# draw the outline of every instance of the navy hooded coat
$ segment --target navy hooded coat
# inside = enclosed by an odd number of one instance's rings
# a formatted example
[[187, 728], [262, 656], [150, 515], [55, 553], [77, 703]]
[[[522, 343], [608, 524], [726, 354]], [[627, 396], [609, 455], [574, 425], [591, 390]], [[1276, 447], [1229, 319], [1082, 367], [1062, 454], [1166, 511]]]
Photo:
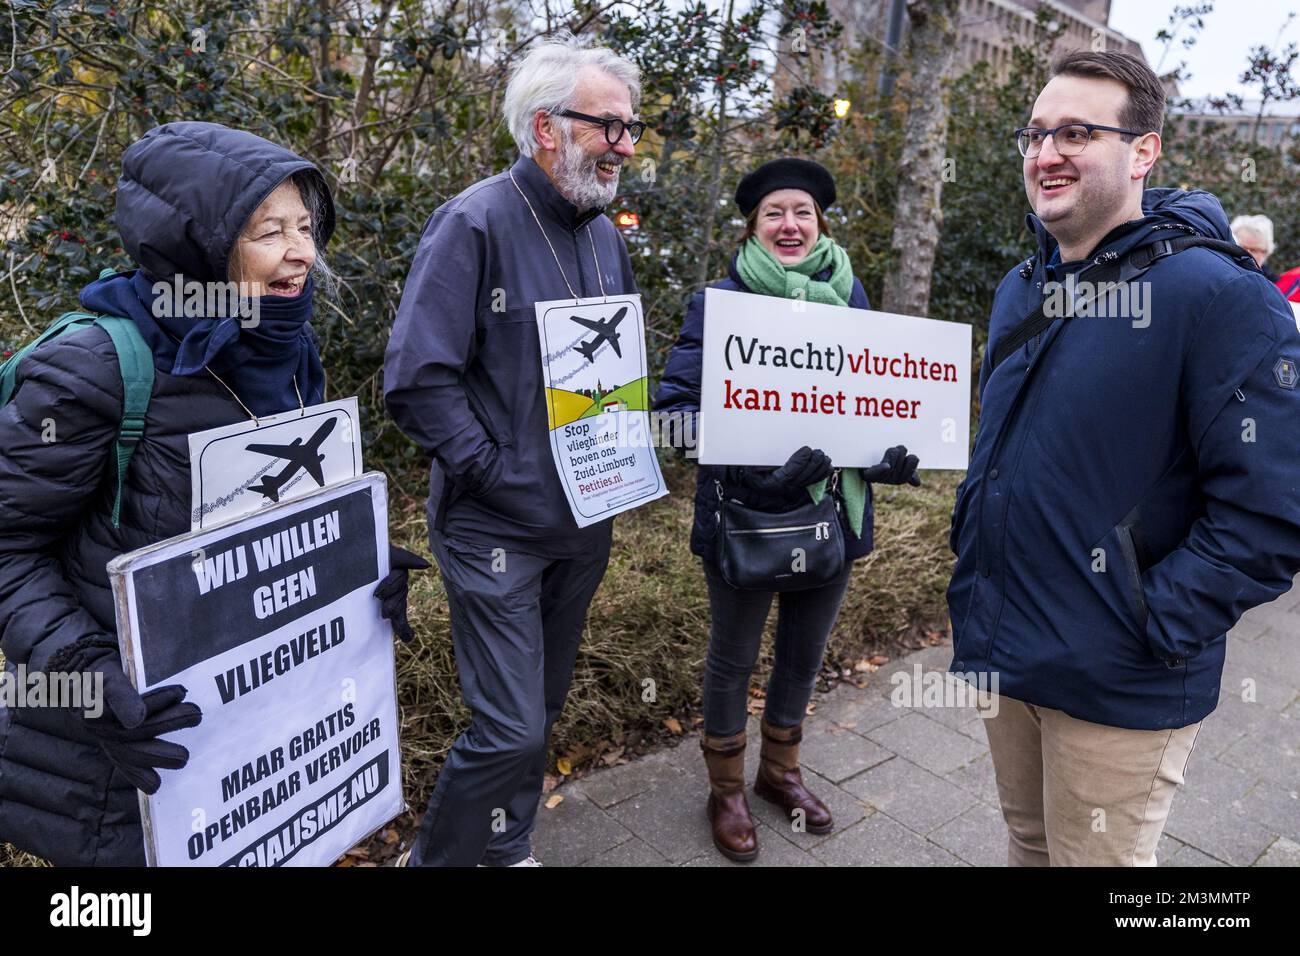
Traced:
[[[1288, 306], [1264, 276], [1218, 252], [1195, 248], [1158, 260], [1141, 279], [1145, 315], [1109, 302], [1096, 316], [1059, 320], [992, 370], [993, 350], [1039, 301], [1046, 284], [1081, 264], [1057, 265], [1058, 247], [1035, 216], [1028, 219], [1039, 240], [1036, 256], [1007, 273], [995, 295], [988, 347], [980, 378], [981, 418], [969, 470], [957, 493], [950, 540], [957, 560], [948, 595], [954, 642], [953, 672], [992, 681], [1001, 694], [1100, 724], [1135, 729], [1179, 728], [1202, 719], [1217, 706], [1227, 632], [1246, 610], [1287, 592], [1300, 566], [1300, 395], [1297, 385], [1300, 339]], [[1118, 227], [1096, 246], [1094, 260], [1188, 233], [1230, 241], [1227, 218], [1214, 195], [1154, 188], [1144, 193], [1144, 218]]]

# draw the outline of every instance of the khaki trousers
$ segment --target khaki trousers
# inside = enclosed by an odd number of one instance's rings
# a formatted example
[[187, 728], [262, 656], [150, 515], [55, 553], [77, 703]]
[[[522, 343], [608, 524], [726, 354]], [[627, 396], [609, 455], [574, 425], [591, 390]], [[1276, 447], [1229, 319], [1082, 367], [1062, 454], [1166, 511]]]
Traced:
[[1166, 822], [1176, 787], [1184, 782], [1184, 774], [1201, 722], [1170, 730], [1134, 730], [1090, 723], [1057, 711], [1000, 696], [996, 710], [984, 722], [992, 756], [1003, 815], [1009, 830], [1008, 862], [1009, 866], [1156, 866], [1155, 849]]

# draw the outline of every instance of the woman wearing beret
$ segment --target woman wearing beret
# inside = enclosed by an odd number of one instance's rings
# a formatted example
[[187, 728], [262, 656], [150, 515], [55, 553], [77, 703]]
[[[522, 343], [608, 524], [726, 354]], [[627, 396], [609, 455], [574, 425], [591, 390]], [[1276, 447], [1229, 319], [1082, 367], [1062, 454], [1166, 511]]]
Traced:
[[[882, 463], [867, 469], [835, 470], [824, 452], [808, 448], [774, 450], [789, 458], [780, 468], [699, 466], [690, 550], [701, 557], [710, 600], [711, 623], [704, 682], [704, 733], [701, 742], [711, 787], [706, 806], [716, 847], [729, 858], [744, 861], [755, 859], [759, 848], [744, 791], [744, 762], [749, 679], [759, 653], [763, 629], [775, 591], [740, 590], [726, 582], [714, 557], [719, 495], [741, 500], [749, 508], [777, 514], [821, 498], [828, 486], [840, 497], [838, 514], [845, 545], [845, 562], [837, 577], [816, 588], [780, 592], [774, 663], [767, 687], [755, 794], [793, 815], [801, 810], [806, 831], [823, 834], [833, 828], [830, 810], [804, 784], [798, 763], [801, 725], [850, 576], [852, 561], [872, 550], [871, 482], [918, 484], [917, 459], [900, 446], [889, 449]], [[843, 249], [832, 240], [822, 211], [835, 201], [835, 184], [828, 170], [815, 162], [787, 157], [767, 163], [743, 178], [734, 197], [747, 222], [741, 244], [731, 260], [727, 277], [710, 285], [717, 289], [802, 299], [832, 305], [868, 310], [868, 298]], [[680, 334], [671, 352], [655, 401], [655, 411], [695, 415], [699, 409], [705, 293], [693, 296]]]
[[[144, 865], [145, 859], [137, 791], [157, 792], [162, 772], [182, 768], [190, 756], [185, 747], [162, 736], [198, 724], [202, 715], [179, 684], [138, 693], [124, 675], [106, 563], [116, 556], [190, 531], [191, 492], [188, 434], [322, 402], [326, 380], [311, 322], [313, 285], [330, 278], [320, 254], [334, 227], [335, 213], [326, 180], [313, 163], [258, 136], [212, 123], [179, 121], [152, 129], [124, 152], [115, 216], [123, 247], [140, 268], [104, 276], [80, 289], [81, 309], [127, 321], [82, 328], [44, 342], [19, 361], [13, 398], [0, 409], [0, 645], [7, 669], [86, 674], [102, 688], [100, 714], [71, 707], [0, 706], [0, 839], [63, 866]], [[154, 365], [148, 404], [124, 468], [118, 451], [126, 399], [117, 335]], [[229, 307], [202, 315], [162, 298], [191, 280], [211, 287], [237, 281], [257, 303], [256, 322], [242, 321]], [[396, 557], [377, 597], [400, 637], [405, 634], [406, 559]]]

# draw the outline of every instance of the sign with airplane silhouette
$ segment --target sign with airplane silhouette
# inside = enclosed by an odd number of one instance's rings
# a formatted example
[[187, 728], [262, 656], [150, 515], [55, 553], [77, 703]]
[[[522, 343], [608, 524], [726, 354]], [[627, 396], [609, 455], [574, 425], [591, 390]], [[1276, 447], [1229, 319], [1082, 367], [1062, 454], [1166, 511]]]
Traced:
[[648, 383], [642, 312], [639, 294], [539, 302], [536, 306], [552, 451], [558, 473], [576, 523], [581, 528], [668, 494], [650, 438]]
[[204, 713], [201, 725], [166, 735], [191, 753], [183, 771], [163, 771], [159, 792], [141, 798], [146, 860], [150, 866], [219, 867], [327, 866], [403, 810], [393, 633], [372, 590], [389, 572], [386, 476], [373, 472], [314, 490], [214, 527], [183, 534], [117, 557], [109, 565], [123, 668], [140, 693], [179, 683]]
[[232, 425], [190, 435], [192, 501], [191, 530], [200, 530], [353, 477], [361, 473], [362, 461], [357, 400], [350, 398]]

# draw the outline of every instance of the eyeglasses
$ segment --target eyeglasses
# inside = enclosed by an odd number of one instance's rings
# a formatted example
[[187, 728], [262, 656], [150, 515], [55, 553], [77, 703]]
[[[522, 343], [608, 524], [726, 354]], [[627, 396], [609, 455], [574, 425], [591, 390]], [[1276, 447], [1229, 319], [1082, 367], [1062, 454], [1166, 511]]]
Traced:
[[630, 137], [632, 144], [638, 143], [647, 127], [646, 123], [639, 121], [625, 122], [618, 118], [602, 118], [570, 110], [561, 110], [554, 113], [555, 115], [577, 119], [603, 126], [605, 139], [609, 145], [616, 145], [621, 141], [625, 129]]
[[1019, 151], [1026, 158], [1036, 157], [1041, 151], [1044, 142], [1049, 136], [1053, 137], [1055, 147], [1058, 153], [1064, 156], [1076, 155], [1082, 152], [1089, 142], [1094, 132], [1098, 130], [1114, 132], [1135, 136], [1143, 136], [1137, 131], [1096, 124], [1066, 124], [1050, 129], [1028, 127], [1016, 129], [1014, 133]]

